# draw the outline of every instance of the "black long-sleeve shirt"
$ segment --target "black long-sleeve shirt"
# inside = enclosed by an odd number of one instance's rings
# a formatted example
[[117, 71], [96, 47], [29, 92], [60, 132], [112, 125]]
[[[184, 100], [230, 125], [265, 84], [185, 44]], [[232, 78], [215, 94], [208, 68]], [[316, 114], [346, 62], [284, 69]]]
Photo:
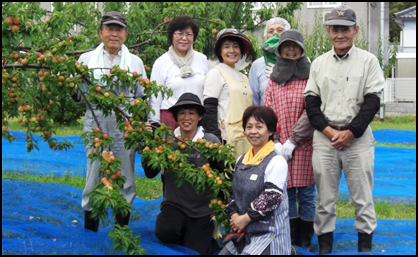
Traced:
[[[377, 95], [373, 94], [369, 94], [364, 96], [364, 101], [361, 106], [360, 110], [354, 119], [348, 124], [348, 128], [353, 134], [357, 138], [361, 137], [369, 125], [380, 108], [380, 99]], [[322, 102], [320, 98], [315, 96], [310, 95], [305, 98], [306, 104], [306, 108], [310, 123], [317, 130], [322, 132], [329, 124], [326, 118], [321, 110], [321, 106]]]

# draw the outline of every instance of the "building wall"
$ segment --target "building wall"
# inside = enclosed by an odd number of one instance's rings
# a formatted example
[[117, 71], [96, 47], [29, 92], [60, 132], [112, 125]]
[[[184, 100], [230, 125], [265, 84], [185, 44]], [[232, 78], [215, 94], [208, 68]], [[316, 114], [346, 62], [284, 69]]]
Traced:
[[416, 78], [416, 58], [398, 58], [397, 67], [397, 72], [396, 77], [399, 78]]
[[[346, 4], [355, 10], [357, 18], [358, 24], [365, 33], [364, 34], [368, 43], [368, 50], [375, 55], [378, 56], [378, 47], [381, 36], [381, 2], [334, 2], [338, 5], [343, 3]], [[315, 13], [320, 12], [324, 16], [331, 11], [334, 6], [316, 8], [308, 7], [308, 2], [304, 2], [302, 9], [295, 12], [295, 16], [301, 25], [307, 26], [308, 30], [312, 30], [315, 18]], [[389, 2], [384, 2], [384, 14], [385, 20], [384, 35], [386, 43], [384, 48], [388, 48], [389, 22]], [[288, 2], [281, 2], [284, 4]]]
[[409, 53], [416, 53], [416, 20], [408, 20], [404, 21], [404, 27], [402, 32], [403, 34], [403, 47], [402, 52]]
[[51, 10], [52, 4], [52, 2], [40, 2], [40, 7], [49, 11], [53, 11]]

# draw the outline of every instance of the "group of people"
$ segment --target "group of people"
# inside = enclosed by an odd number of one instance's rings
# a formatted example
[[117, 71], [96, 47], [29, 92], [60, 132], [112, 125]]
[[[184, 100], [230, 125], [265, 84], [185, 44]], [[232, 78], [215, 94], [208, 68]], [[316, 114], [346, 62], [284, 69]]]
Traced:
[[[200, 28], [190, 16], [180, 16], [172, 19], [167, 32], [171, 45], [167, 52], [156, 60], [152, 69], [151, 80], [172, 89], [174, 96], [166, 98], [159, 95], [149, 100], [156, 114], [149, 116], [149, 124], [163, 123], [172, 127], [175, 136], [195, 141], [200, 138], [216, 143], [230, 144], [235, 147], [237, 157], [230, 196], [226, 209], [234, 235], [226, 236], [221, 254], [291, 254], [294, 245], [310, 250], [313, 234], [317, 233], [320, 255], [332, 252], [340, 179], [343, 171], [354, 203], [356, 217], [354, 227], [358, 234], [358, 252], [370, 251], [372, 247], [372, 235], [377, 225], [372, 196], [374, 155], [374, 139], [369, 125], [380, 107], [379, 93], [383, 88], [384, 79], [377, 57], [354, 46], [353, 41], [359, 30], [354, 10], [345, 4], [333, 9], [326, 24], [328, 33], [334, 48], [311, 62], [306, 53], [303, 36], [300, 31], [291, 29], [287, 20], [275, 17], [267, 22], [264, 34], [267, 40], [263, 47], [264, 56], [254, 61], [248, 77], [239, 71], [255, 56], [253, 47], [247, 36], [232, 28], [223, 29], [216, 35], [214, 46], [215, 66], [211, 67], [206, 56], [192, 49]], [[214, 225], [210, 218], [209, 198], [206, 192], [197, 193], [193, 185], [187, 184], [177, 187], [173, 173], [164, 171], [164, 197], [156, 223], [155, 235], [163, 242], [178, 244], [195, 250], [201, 254], [210, 254], [219, 249], [219, 245], [212, 237]], [[113, 11], [103, 15], [99, 32], [103, 42], [96, 50], [81, 55], [79, 61], [88, 64], [89, 68], [121, 66], [146, 76], [142, 60], [129, 52], [124, 43], [128, 33], [126, 19], [122, 14]], [[116, 139], [111, 149], [116, 157], [122, 158], [122, 173], [127, 179], [122, 190], [126, 200], [131, 204], [135, 196], [134, 171], [134, 151], [124, 148], [122, 133], [118, 130], [114, 116], [105, 117], [98, 110], [94, 111], [106, 132]], [[88, 163], [86, 187], [83, 192], [82, 206], [85, 211], [85, 228], [97, 231], [99, 221], [92, 220], [88, 194], [100, 179], [97, 171], [100, 163]], [[118, 89], [130, 100], [143, 96], [142, 88], [138, 85], [135, 91], [123, 86]], [[189, 162], [201, 167], [207, 160], [197, 152], [189, 154]], [[84, 118], [84, 131], [90, 131], [96, 125], [89, 110]], [[145, 175], [151, 179], [161, 173], [143, 162]], [[129, 216], [116, 216], [116, 223], [128, 225]], [[94, 77], [109, 73], [108, 69], [96, 69]], [[223, 171], [223, 163], [213, 162], [211, 166]], [[93, 150], [86, 146], [86, 156]]]

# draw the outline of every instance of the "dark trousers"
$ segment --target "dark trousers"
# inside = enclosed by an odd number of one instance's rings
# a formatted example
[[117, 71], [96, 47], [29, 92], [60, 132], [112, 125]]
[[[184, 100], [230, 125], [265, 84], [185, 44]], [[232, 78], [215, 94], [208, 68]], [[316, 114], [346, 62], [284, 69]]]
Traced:
[[155, 233], [156, 237], [163, 242], [177, 244], [194, 250], [202, 255], [206, 255], [211, 254], [211, 249], [212, 237], [214, 229], [214, 224], [210, 220], [209, 215], [201, 218], [190, 218], [183, 212], [175, 207], [169, 205], [165, 205], [157, 217]]

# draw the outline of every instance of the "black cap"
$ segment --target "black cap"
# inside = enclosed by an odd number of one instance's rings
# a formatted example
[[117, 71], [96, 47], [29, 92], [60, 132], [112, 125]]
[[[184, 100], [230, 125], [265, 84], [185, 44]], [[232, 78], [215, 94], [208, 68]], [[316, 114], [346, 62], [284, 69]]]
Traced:
[[352, 26], [356, 24], [356, 14], [354, 10], [350, 7], [347, 5], [342, 5], [335, 7], [331, 12], [328, 21], [327, 20], [326, 25], [331, 26]]
[[196, 95], [191, 93], [184, 93], [183, 96], [182, 94], [176, 103], [176, 104], [169, 108], [168, 110], [173, 114], [175, 113], [178, 107], [186, 105], [195, 105], [202, 110], [202, 113], [205, 113], [206, 109], [205, 108], [201, 103], [201, 102], [200, 98]]
[[127, 27], [127, 23], [126, 19], [124, 15], [116, 11], [111, 11], [109, 12], [104, 14], [102, 18], [101, 19], [101, 24], [104, 25], [111, 24], [115, 24], [119, 25], [123, 27]]

